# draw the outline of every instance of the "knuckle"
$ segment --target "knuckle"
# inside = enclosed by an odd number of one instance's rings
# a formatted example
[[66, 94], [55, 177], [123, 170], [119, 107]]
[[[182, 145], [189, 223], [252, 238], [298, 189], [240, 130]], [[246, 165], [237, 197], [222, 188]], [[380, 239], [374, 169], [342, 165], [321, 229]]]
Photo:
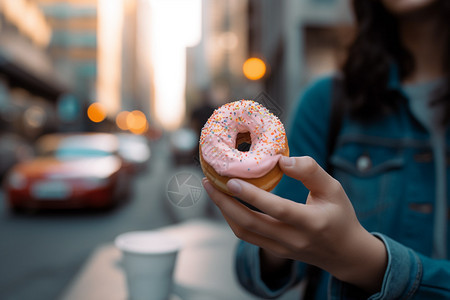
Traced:
[[313, 158], [309, 156], [304, 156], [303, 159], [302, 164], [305, 171], [305, 172], [309, 173], [313, 173], [314, 172], [318, 169], [318, 165]]
[[244, 217], [242, 221], [241, 222], [241, 226], [246, 229], [252, 231], [255, 229], [256, 225], [256, 223], [253, 218], [249, 217], [245, 218]]
[[273, 216], [278, 219], [280, 220], [284, 220], [289, 217], [290, 211], [286, 206], [285, 206], [280, 205], [274, 208]]
[[344, 193], [343, 188], [339, 181], [333, 178], [331, 181], [329, 188], [329, 190], [332, 194], [336, 195], [334, 194]]
[[293, 242], [291, 246], [293, 248], [290, 250], [297, 254], [302, 253], [306, 250], [308, 246], [303, 239], [298, 239], [294, 241]]
[[327, 231], [329, 227], [329, 224], [325, 218], [317, 218], [309, 224], [312, 231], [313, 232], [319, 235], [320, 235]]
[[242, 228], [234, 226], [232, 229], [236, 237], [242, 240], [245, 240], [246, 236], [245, 230], [242, 229]]

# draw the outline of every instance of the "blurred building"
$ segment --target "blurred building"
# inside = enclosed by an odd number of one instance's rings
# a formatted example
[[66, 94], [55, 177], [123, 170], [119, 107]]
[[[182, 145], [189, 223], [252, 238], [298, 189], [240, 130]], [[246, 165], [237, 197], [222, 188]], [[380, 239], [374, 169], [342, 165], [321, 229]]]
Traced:
[[201, 29], [201, 41], [196, 45], [187, 49], [188, 60], [187, 65], [187, 104], [190, 109], [203, 103], [202, 93], [207, 92], [210, 104], [217, 106], [243, 97], [242, 90], [245, 84], [245, 79], [242, 70], [242, 65], [248, 57], [247, 42], [247, 0], [215, 1], [202, 0]]
[[36, 0], [40, 7], [43, 11], [53, 32], [48, 48], [50, 54], [55, 61], [58, 74], [67, 82], [73, 84], [74, 93], [81, 98], [86, 98], [91, 97], [92, 90], [96, 75], [97, 49], [97, 0]]
[[[141, 64], [139, 53], [141, 45], [140, 42], [142, 35], [145, 35], [145, 29], [140, 19], [138, 8], [139, 0], [129, 0], [124, 2], [123, 13], [123, 26], [122, 30], [123, 40], [121, 49], [122, 53], [122, 62], [121, 73], [123, 73], [121, 87], [121, 109], [133, 111], [137, 109], [144, 112], [148, 118], [150, 111], [150, 104], [148, 98], [149, 91], [148, 90], [149, 83], [148, 82], [150, 75], [148, 70], [143, 70], [146, 64]], [[140, 81], [140, 75], [147, 80]], [[144, 52], [141, 56], [149, 54]]]
[[55, 61], [59, 74], [69, 82], [73, 83], [74, 94], [71, 99], [76, 99], [84, 117], [88, 105], [98, 101], [105, 110], [106, 119], [98, 124], [90, 124], [90, 129], [110, 130], [114, 128], [116, 115], [124, 110], [129, 111], [137, 110], [144, 111], [147, 116], [149, 112], [148, 98], [143, 100], [142, 86], [139, 86], [138, 73], [139, 61], [137, 60], [138, 46], [137, 36], [138, 32], [138, 0], [37, 0], [45, 14], [53, 30], [53, 34], [49, 47], [49, 52]]
[[267, 63], [269, 71], [262, 81], [264, 89], [270, 97], [279, 103], [286, 111], [298, 97], [305, 84], [315, 77], [336, 70], [342, 55], [343, 46], [351, 33], [351, 27], [352, 21], [349, 9], [349, 0], [285, 0], [281, 1], [259, 0], [249, 0], [248, 8], [249, 36], [249, 55], [262, 57]]
[[60, 130], [64, 131], [71, 130], [84, 130], [87, 120], [85, 111], [88, 104], [92, 101], [97, 72], [97, 0], [91, 0], [74, 1], [66, 0], [62, 1], [50, 0], [35, 0], [43, 12], [48, 22], [52, 29], [52, 35], [48, 47], [48, 52], [54, 61], [56, 72], [61, 79], [71, 88], [71, 93], [60, 98], [58, 102], [58, 115], [61, 122]]
[[[350, 40], [352, 33], [352, 20], [349, 7], [349, 0], [284, 0], [280, 1], [260, 0], [209, 1], [202, 1], [202, 38], [200, 44], [188, 49], [187, 94], [188, 109], [199, 105], [203, 99], [197, 92], [207, 90], [215, 105], [239, 99], [255, 99], [272, 108], [281, 118], [285, 118], [292, 104], [298, 97], [305, 85], [312, 79], [321, 75], [335, 71], [343, 57], [346, 43]], [[266, 65], [266, 72], [262, 78], [254, 80], [248, 79], [243, 73], [243, 63], [251, 57], [260, 58]]]
[[[193, 110], [201, 105], [216, 106], [238, 99], [255, 99], [274, 106], [279, 113], [288, 110], [307, 82], [320, 75], [335, 70], [342, 55], [345, 39], [351, 35], [351, 20], [347, 0], [217, 0], [3, 0], [0, 5], [2, 52], [7, 61], [21, 67], [26, 76], [14, 76], [3, 63], [4, 84], [8, 93], [10, 84], [22, 87], [16, 98], [31, 98], [23, 95], [29, 93], [42, 99], [33, 103], [51, 103], [57, 130], [103, 129], [108, 120], [113, 129], [116, 116], [122, 112], [140, 111], [149, 120], [169, 130], [173, 130], [186, 125]], [[248, 58], [259, 58], [264, 62], [265, 72], [257, 79], [244, 76], [243, 65]], [[97, 124], [88, 121], [86, 111], [89, 104], [99, 101], [105, 109], [106, 120]], [[39, 17], [28, 18], [14, 17], [10, 10], [19, 16], [25, 10]], [[40, 112], [35, 108], [29, 115], [38, 121]]]
[[67, 92], [68, 88], [56, 74], [53, 61], [46, 51], [52, 34], [52, 30], [45, 17], [34, 1], [0, 1], [0, 124], [1, 130], [12, 132], [32, 140], [45, 132], [55, 130], [57, 122], [55, 115], [56, 103], [61, 95]]

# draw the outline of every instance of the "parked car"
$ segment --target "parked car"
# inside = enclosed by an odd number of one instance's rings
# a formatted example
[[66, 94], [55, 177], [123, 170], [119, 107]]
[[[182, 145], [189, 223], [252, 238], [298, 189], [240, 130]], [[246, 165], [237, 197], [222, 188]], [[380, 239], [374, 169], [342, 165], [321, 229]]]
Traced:
[[115, 134], [119, 140], [119, 154], [123, 159], [127, 170], [132, 174], [140, 173], [146, 169], [151, 156], [151, 152], [147, 138], [143, 136], [130, 133], [120, 132], [122, 133], [115, 133]]
[[129, 180], [121, 158], [118, 154], [119, 141], [113, 134], [105, 133], [79, 133], [75, 134], [54, 134], [43, 136], [36, 144], [38, 156], [30, 161], [20, 163], [13, 167], [5, 181], [5, 192], [11, 209], [18, 210], [29, 208], [38, 209], [104, 208], [113, 206], [126, 197], [129, 191]]

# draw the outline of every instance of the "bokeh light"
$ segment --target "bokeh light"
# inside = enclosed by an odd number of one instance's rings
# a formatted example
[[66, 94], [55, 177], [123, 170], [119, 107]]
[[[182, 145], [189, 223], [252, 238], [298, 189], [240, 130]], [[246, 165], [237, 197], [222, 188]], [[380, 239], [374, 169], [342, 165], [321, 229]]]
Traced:
[[89, 106], [87, 111], [88, 117], [91, 121], [97, 123], [101, 122], [105, 119], [106, 115], [106, 113], [104, 107], [100, 103], [96, 102], [97, 103], [93, 103]]
[[266, 71], [266, 65], [263, 60], [260, 59], [255, 57], [253, 57], [246, 60], [243, 65], [243, 72], [246, 77], [251, 80], [257, 80], [261, 78], [265, 75]]
[[127, 114], [126, 119], [126, 124], [131, 133], [140, 134], [145, 133], [148, 128], [148, 124], [147, 119], [144, 113], [138, 110], [135, 110]]
[[131, 113], [128, 111], [122, 111], [118, 113], [116, 117], [116, 125], [122, 130], [128, 130], [127, 120], [127, 116]]
[[48, 117], [45, 111], [42, 107], [36, 105], [32, 105], [25, 111], [24, 116], [25, 121], [27, 125], [33, 128], [40, 128], [44, 126], [46, 121]]

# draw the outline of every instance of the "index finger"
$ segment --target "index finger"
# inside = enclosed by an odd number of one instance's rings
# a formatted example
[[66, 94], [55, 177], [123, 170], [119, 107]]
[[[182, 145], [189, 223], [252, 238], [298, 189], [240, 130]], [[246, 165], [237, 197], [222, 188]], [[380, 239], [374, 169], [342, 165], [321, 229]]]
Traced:
[[292, 224], [297, 224], [299, 220], [303, 220], [307, 221], [310, 217], [310, 215], [307, 211], [308, 209], [306, 205], [289, 200], [270, 193], [242, 180], [236, 179], [232, 179], [228, 181], [227, 186], [230, 191], [241, 200], [255, 207], [261, 211], [281, 221]]

